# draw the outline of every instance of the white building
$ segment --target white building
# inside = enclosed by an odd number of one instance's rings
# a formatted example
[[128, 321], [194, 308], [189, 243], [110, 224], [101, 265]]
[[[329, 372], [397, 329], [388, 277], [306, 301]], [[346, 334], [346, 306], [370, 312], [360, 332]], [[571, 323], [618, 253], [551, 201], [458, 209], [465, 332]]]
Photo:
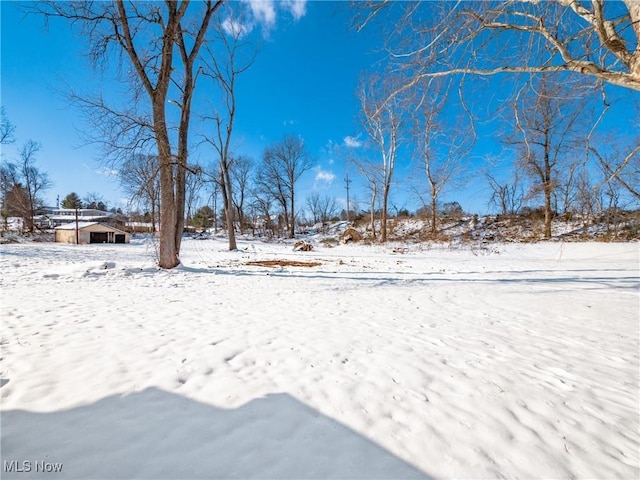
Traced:
[[123, 231], [113, 227], [95, 222], [73, 222], [55, 228], [55, 241], [61, 243], [81, 244], [100, 243], [130, 243], [130, 235]]
[[54, 228], [58, 226], [67, 224], [76, 221], [76, 213], [77, 211], [78, 221], [85, 222], [102, 222], [109, 221], [114, 214], [110, 212], [94, 209], [72, 209], [61, 208], [57, 209], [51, 209], [42, 215], [35, 216], [34, 221], [40, 228]]

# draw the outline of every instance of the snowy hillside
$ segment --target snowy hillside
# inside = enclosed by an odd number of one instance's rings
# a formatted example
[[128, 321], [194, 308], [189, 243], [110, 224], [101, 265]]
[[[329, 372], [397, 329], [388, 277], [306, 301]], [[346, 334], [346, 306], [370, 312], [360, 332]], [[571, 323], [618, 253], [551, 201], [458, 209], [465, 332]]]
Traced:
[[[426, 245], [339, 245], [329, 248], [316, 241], [312, 252], [293, 252], [291, 243], [240, 242], [241, 250], [229, 253], [219, 239], [184, 239], [181, 267], [166, 272], [156, 268], [154, 243], [136, 239], [129, 245], [8, 244], [0, 246], [2, 446], [3, 478], [636, 478], [640, 475], [639, 244], [579, 243], [494, 244], [489, 248]], [[319, 266], [291, 266], [289, 261], [315, 263]], [[48, 466], [62, 468], [57, 474], [40, 471]]]

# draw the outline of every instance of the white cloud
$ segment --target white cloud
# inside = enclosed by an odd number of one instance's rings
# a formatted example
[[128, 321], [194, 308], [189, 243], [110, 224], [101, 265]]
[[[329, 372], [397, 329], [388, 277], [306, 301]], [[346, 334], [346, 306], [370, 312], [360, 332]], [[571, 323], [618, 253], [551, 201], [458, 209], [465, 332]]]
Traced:
[[331, 185], [335, 179], [335, 174], [329, 171], [324, 170], [319, 166], [314, 168], [316, 172], [314, 188], [318, 186], [318, 184], [324, 184], [324, 186], [331, 186]]
[[292, 15], [295, 21], [297, 21], [306, 15], [306, 6], [307, 0], [241, 0], [249, 7], [251, 14], [251, 25], [239, 24], [243, 28], [242, 35], [248, 33], [256, 25], [261, 25], [263, 30], [263, 36], [268, 37], [270, 30], [275, 26], [278, 12], [286, 12]]
[[244, 0], [250, 7], [252, 15], [257, 22], [262, 24], [265, 28], [269, 29], [275, 24], [276, 16], [276, 12], [274, 0]]
[[284, 9], [290, 12], [293, 17], [296, 21], [303, 17], [306, 13], [306, 6], [307, 0], [282, 0], [279, 5]]
[[241, 21], [236, 20], [231, 17], [228, 17], [223, 21], [222, 26], [223, 30], [230, 36], [240, 38], [246, 35], [251, 29], [251, 27], [240, 22]]
[[94, 171], [99, 175], [107, 177], [115, 177], [119, 175], [119, 171], [115, 169], [105, 167], [98, 169]]
[[362, 147], [363, 143], [355, 137], [349, 136], [345, 136], [343, 142], [344, 140], [344, 145], [349, 148], [357, 148]]

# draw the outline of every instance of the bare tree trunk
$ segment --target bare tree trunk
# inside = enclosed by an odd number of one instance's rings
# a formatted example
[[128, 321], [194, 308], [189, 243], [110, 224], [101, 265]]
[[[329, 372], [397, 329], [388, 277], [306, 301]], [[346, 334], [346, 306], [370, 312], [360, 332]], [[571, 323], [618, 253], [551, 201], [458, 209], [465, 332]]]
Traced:
[[[158, 149], [160, 176], [161, 195], [160, 210], [160, 222], [161, 226], [159, 238], [159, 266], [162, 268], [173, 268], [179, 264], [175, 227], [177, 220], [175, 205], [173, 170], [171, 161], [172, 157], [170, 150], [169, 139], [166, 131], [160, 128], [156, 128], [156, 138]], [[156, 109], [156, 114], [154, 119], [156, 127], [159, 125], [164, 125], [164, 109], [160, 110]], [[174, 228], [168, 228], [168, 226], [174, 226]]]
[[552, 204], [551, 199], [554, 188], [552, 181], [552, 170], [549, 150], [551, 146], [550, 143], [551, 141], [547, 131], [545, 133], [544, 158], [544, 173], [543, 184], [545, 204], [544, 212], [545, 216], [544, 235], [545, 239], [551, 239], [552, 210]]
[[544, 236], [546, 240], [551, 238], [552, 215], [551, 196], [551, 189], [547, 183], [544, 188], [545, 190], [545, 204], [544, 213], [545, 217], [544, 222]]
[[290, 203], [291, 213], [290, 218], [291, 216], [291, 221], [289, 229], [289, 238], [294, 238], [295, 236], [295, 226], [294, 195], [294, 190], [292, 187], [291, 192]]
[[553, 209], [552, 197], [558, 186], [558, 166], [561, 165], [566, 168], [567, 162], [573, 161], [572, 153], [581, 142], [579, 135], [581, 123], [586, 116], [580, 114], [584, 108], [584, 99], [577, 100], [566, 94], [567, 84], [558, 82], [543, 74], [538, 84], [532, 84], [521, 101], [517, 98], [515, 109], [516, 127], [522, 136], [521, 144], [524, 148], [521, 162], [525, 169], [536, 181], [532, 190], [532, 194], [544, 196], [544, 239], [551, 239], [551, 229], [554, 210]]
[[381, 234], [381, 242], [384, 243], [387, 241], [387, 233], [388, 199], [390, 184], [386, 183], [383, 188], [383, 206], [382, 211]]
[[[388, 196], [394, 173], [396, 157], [400, 134], [404, 119], [405, 112], [407, 108], [406, 99], [396, 96], [385, 101], [384, 97], [388, 91], [392, 91], [396, 86], [399, 80], [392, 76], [382, 76], [374, 75], [367, 78], [360, 88], [359, 96], [363, 115], [363, 124], [368, 134], [379, 150], [381, 155], [380, 178], [382, 190], [382, 207], [381, 240], [384, 244], [387, 239]], [[374, 170], [370, 173], [375, 175]]]
[[225, 201], [225, 205], [227, 225], [228, 234], [229, 250], [236, 250], [237, 247], [234, 224], [234, 213], [232, 193], [230, 188], [231, 182], [228, 168], [223, 171], [224, 182], [228, 187], [223, 189], [226, 196]]
[[152, 230], [155, 235], [156, 227], [156, 212], [155, 203], [153, 200], [151, 203], [151, 216]]
[[[108, 140], [99, 139], [115, 152], [130, 151], [132, 134], [139, 141], [142, 134], [137, 132], [152, 133], [157, 148], [160, 183], [160, 232], [159, 267], [169, 269], [178, 265], [184, 220], [186, 170], [187, 166], [187, 143], [192, 93], [195, 86], [194, 67], [212, 16], [222, 4], [222, 0], [197, 2], [127, 2], [116, 0], [112, 2], [40, 2], [33, 9], [48, 16], [59, 16], [83, 24], [83, 32], [89, 39], [90, 56], [97, 64], [106, 58], [112, 45], [121, 50], [122, 56], [130, 61], [130, 65], [120, 65], [127, 73], [122, 75], [135, 86], [135, 101], [141, 91], [145, 92], [151, 105], [152, 124], [146, 119], [137, 118], [138, 112], [132, 117], [112, 109], [101, 100], [79, 99], [87, 108], [98, 111], [99, 123]], [[181, 117], [178, 133], [177, 155], [173, 155], [166, 119], [166, 111], [170, 83], [181, 93]], [[205, 6], [202, 15], [186, 15], [191, 3]], [[183, 65], [178, 65], [173, 60], [177, 50], [181, 56]], [[177, 74], [184, 75], [183, 83], [176, 78]]]
[[431, 213], [431, 235], [435, 238], [437, 231], [437, 191], [435, 185], [431, 184], [431, 210], [430, 215]]
[[375, 216], [375, 200], [377, 196], [377, 186], [374, 181], [372, 184], [372, 192], [370, 206], [370, 219], [373, 239], [376, 239]]

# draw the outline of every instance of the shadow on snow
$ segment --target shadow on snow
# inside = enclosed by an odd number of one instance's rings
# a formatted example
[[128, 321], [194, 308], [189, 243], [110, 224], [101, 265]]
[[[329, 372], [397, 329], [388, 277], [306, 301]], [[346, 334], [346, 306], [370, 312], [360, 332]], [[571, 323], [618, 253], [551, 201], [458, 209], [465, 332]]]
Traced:
[[[368, 270], [364, 272], [345, 272], [315, 271], [311, 270], [301, 271], [266, 269], [208, 268], [191, 267], [180, 265], [180, 271], [192, 273], [241, 276], [268, 276], [272, 277], [359, 281], [371, 282], [381, 285], [421, 283], [473, 283], [496, 284], [504, 283], [525, 284], [566, 284], [565, 289], [572, 285], [581, 289], [627, 289], [636, 290], [640, 289], [640, 277], [632, 270], [541, 270], [469, 272], [428, 272], [424, 273], [404, 272], [379, 272]], [[630, 276], [603, 275], [604, 272], [619, 272]], [[596, 275], [588, 276], [588, 271]], [[558, 276], [549, 275], [550, 273], [557, 274]]]
[[[353, 430], [309, 407], [287, 394], [271, 394], [251, 401], [235, 409], [222, 409], [155, 388], [122, 396], [118, 395], [107, 397], [92, 404], [62, 411], [39, 413], [17, 410], [1, 412], [3, 473], [2, 478], [162, 479], [183, 478], [368, 478], [428, 478], [425, 474]], [[63, 463], [62, 473], [36, 472], [36, 461]], [[29, 473], [7, 472], [7, 462], [30, 461], [32, 467]]]

